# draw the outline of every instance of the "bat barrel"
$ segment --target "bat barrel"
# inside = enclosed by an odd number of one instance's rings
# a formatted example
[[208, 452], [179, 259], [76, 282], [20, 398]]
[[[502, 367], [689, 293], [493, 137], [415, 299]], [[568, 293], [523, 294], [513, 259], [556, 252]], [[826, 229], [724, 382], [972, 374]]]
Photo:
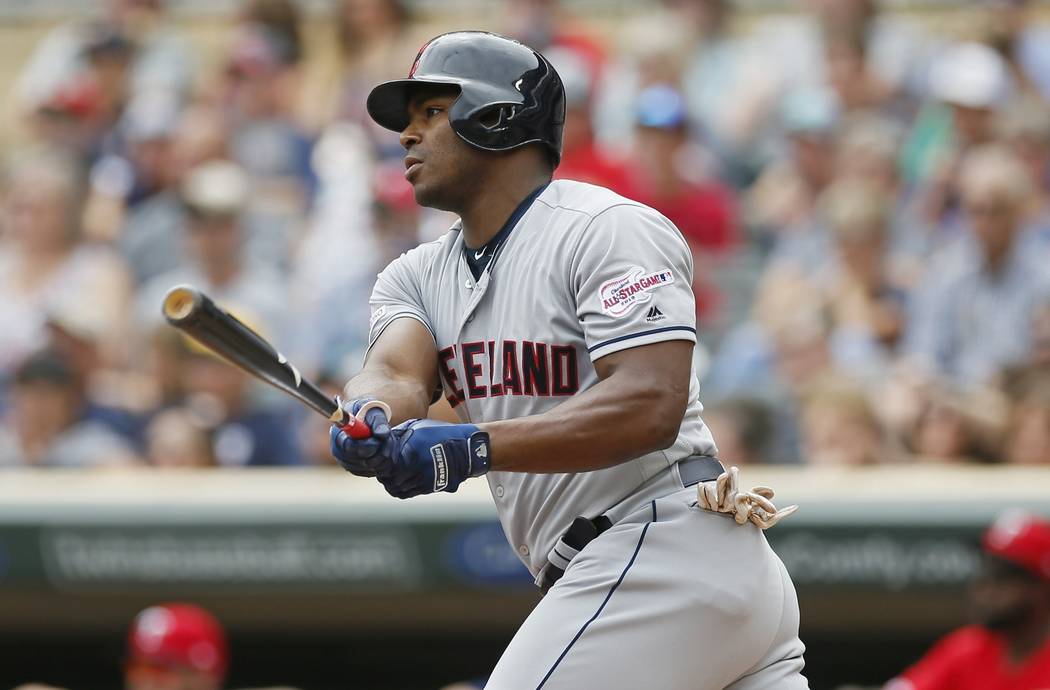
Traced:
[[345, 416], [337, 402], [301, 376], [297, 369], [264, 338], [234, 316], [218, 306], [200, 290], [188, 285], [180, 285], [169, 290], [162, 303], [162, 312], [169, 323], [247, 373], [291, 395], [334, 422], [342, 422]]

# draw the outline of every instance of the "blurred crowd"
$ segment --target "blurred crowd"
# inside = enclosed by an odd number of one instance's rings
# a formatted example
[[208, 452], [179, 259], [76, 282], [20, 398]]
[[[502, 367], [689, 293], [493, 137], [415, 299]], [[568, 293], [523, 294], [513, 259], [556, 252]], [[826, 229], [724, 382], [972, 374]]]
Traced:
[[805, 0], [789, 14], [744, 14], [730, 0], [653, 0], [618, 22], [599, 24], [552, 0], [507, 0], [495, 26], [449, 26], [400, 0], [333, 0], [324, 17], [308, 17], [296, 0], [241, 0], [225, 28], [220, 60], [208, 65], [164, 0], [104, 0], [93, 14], [53, 28], [25, 61], [7, 101], [19, 126], [18, 144], [3, 151], [0, 224], [0, 466], [243, 466], [329, 464], [325, 424], [191, 343], [163, 322], [159, 305], [170, 286], [193, 283], [274, 343], [307, 375], [335, 393], [360, 364], [367, 336], [368, 295], [378, 269], [405, 250], [448, 229], [448, 215], [418, 207], [404, 177], [398, 136], [370, 123], [363, 102], [375, 82], [404, 76], [420, 44], [443, 29], [485, 28], [518, 38], [547, 55], [564, 79], [568, 101], [561, 177], [596, 183], [654, 207], [677, 224], [693, 249], [700, 344], [695, 352], [706, 416], [726, 461], [857, 465], [896, 462], [1050, 463], [1050, 24], [1040, 24], [1038, 4], [1015, 0], [968, 3], [950, 29], [909, 14], [890, 13], [876, 0]]

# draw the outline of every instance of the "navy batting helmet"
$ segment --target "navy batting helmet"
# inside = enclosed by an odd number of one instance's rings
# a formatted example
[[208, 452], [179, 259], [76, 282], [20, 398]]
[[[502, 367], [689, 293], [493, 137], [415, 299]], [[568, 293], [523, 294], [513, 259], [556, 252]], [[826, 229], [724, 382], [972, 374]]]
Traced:
[[420, 50], [406, 79], [385, 82], [375, 87], [366, 101], [369, 115], [381, 126], [401, 133], [409, 123], [407, 107], [412, 90], [420, 84], [457, 86], [460, 92], [448, 112], [450, 124], [459, 137], [474, 147], [488, 151], [507, 151], [531, 144], [542, 144], [551, 151], [555, 164], [560, 161], [565, 112], [565, 95], [561, 80], [554, 68], [541, 54], [518, 42], [492, 33], [476, 31], [463, 31], [443, 34], [431, 40]]

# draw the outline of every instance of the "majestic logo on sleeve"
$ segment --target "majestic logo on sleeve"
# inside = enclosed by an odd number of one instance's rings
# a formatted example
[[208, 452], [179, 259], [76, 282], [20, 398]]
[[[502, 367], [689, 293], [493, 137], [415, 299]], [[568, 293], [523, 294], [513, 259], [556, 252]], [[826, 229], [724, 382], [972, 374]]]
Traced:
[[626, 315], [637, 305], [646, 303], [652, 298], [651, 291], [674, 282], [674, 277], [670, 268], [651, 271], [635, 266], [625, 273], [602, 284], [599, 296], [604, 313], [616, 318]]

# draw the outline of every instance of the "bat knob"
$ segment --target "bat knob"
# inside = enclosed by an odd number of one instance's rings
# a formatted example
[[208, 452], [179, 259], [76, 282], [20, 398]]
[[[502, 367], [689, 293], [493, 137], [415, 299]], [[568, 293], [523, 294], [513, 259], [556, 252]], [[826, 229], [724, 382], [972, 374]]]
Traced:
[[346, 433], [351, 438], [355, 440], [361, 440], [370, 438], [372, 434], [371, 430], [364, 421], [351, 416], [348, 421], [339, 428]]
[[347, 420], [340, 424], [340, 429], [354, 440], [362, 440], [372, 437], [372, 431], [364, 419], [366, 413], [372, 409], [380, 409], [389, 421], [391, 414], [391, 407], [382, 401], [371, 400], [364, 403], [355, 416], [350, 416], [348, 412], [342, 409], [341, 400], [336, 396], [337, 413]]

